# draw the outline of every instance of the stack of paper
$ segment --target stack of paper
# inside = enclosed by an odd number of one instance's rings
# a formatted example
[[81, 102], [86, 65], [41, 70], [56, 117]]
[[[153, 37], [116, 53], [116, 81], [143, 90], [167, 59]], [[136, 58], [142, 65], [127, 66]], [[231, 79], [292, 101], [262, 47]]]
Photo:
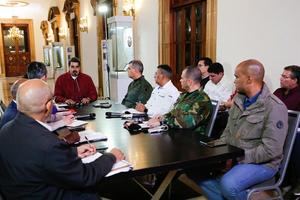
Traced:
[[[125, 160], [121, 160], [113, 165], [112, 170], [105, 176], [108, 177], [121, 172], [125, 172], [129, 171], [133, 168], [131, 164], [127, 161]], [[82, 162], [85, 163], [89, 163], [94, 161], [101, 156], [103, 155], [97, 151], [96, 153], [90, 156], [83, 158], [82, 157]]]
[[69, 127], [76, 127], [81, 126], [88, 123], [87, 121], [79, 120], [75, 119], [71, 124], [67, 125]]
[[107, 136], [100, 132], [96, 132], [92, 130], [84, 130], [86, 131], [82, 131], [78, 132], [78, 133], [80, 137], [80, 139], [78, 143], [88, 142], [87, 141], [87, 140], [90, 141], [96, 141], [107, 140]]

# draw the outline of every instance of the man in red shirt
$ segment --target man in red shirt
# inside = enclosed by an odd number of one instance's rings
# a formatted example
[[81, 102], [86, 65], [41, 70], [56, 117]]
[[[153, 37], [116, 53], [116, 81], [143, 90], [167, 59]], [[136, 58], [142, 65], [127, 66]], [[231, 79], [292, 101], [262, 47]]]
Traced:
[[54, 90], [55, 101], [58, 103], [66, 103], [70, 105], [73, 105], [77, 103], [87, 104], [97, 99], [97, 92], [94, 84], [90, 76], [81, 72], [80, 71], [80, 61], [78, 58], [74, 57], [69, 61], [69, 72], [67, 72], [58, 77], [55, 84], [55, 92]]
[[277, 89], [274, 93], [279, 99], [283, 101], [289, 110], [291, 110], [300, 111], [300, 88], [299, 84], [300, 80], [300, 67], [295, 65], [291, 65], [293, 66], [289, 66], [285, 67], [280, 79], [280, 85], [281, 87]]

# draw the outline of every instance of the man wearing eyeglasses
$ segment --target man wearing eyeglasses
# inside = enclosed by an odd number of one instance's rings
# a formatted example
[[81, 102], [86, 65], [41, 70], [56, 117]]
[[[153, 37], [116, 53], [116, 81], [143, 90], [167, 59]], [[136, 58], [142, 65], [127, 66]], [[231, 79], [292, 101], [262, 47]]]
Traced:
[[55, 93], [54, 91], [55, 101], [58, 103], [66, 103], [70, 105], [73, 105], [77, 103], [86, 104], [96, 100], [97, 98], [97, 92], [94, 84], [90, 76], [81, 72], [80, 69], [80, 61], [78, 58], [74, 57], [69, 61], [69, 72], [67, 72], [58, 77], [55, 84]]
[[300, 111], [300, 89], [299, 85], [300, 79], [300, 67], [295, 65], [291, 65], [293, 66], [289, 66], [285, 67], [280, 79], [280, 85], [281, 87], [277, 89], [274, 93], [279, 99], [283, 101], [289, 110], [291, 110]]
[[[274, 93], [280, 100], [282, 100], [289, 110], [300, 111], [300, 88], [299, 84], [300, 80], [300, 66], [293, 65], [285, 67], [280, 79], [280, 85], [281, 87], [277, 89]], [[285, 199], [296, 199], [296, 196], [300, 196], [300, 171], [299, 173], [300, 163], [299, 159], [300, 153], [300, 137], [298, 133], [295, 143], [294, 147], [290, 161], [287, 175], [289, 182], [292, 186], [292, 189], [285, 194]]]
[[84, 199], [95, 200], [99, 199], [91, 187], [100, 181], [111, 169], [115, 162], [124, 159], [124, 155], [120, 150], [113, 148], [109, 153], [105, 153], [93, 162], [84, 164], [81, 159], [95, 153], [97, 148], [91, 144], [87, 144], [76, 147], [70, 145], [53, 134], [47, 125], [46, 120], [51, 112], [53, 104], [52, 100], [53, 96], [50, 88], [47, 83], [39, 79], [35, 79], [27, 81], [20, 86], [17, 92], [17, 107], [19, 111], [16, 118], [3, 127], [0, 131], [0, 183], [1, 191], [4, 195], [6, 199], [54, 199], [52, 200], [67, 199], [80, 200]]
[[150, 97], [153, 89], [151, 85], [145, 78], [142, 73], [143, 73], [143, 68], [144, 70], [143, 63], [139, 60], [134, 60], [130, 61], [127, 67], [128, 77], [134, 80], [129, 84], [128, 88], [127, 93], [123, 99], [122, 102], [123, 106], [124, 105], [128, 108], [135, 108], [138, 102], [139, 103], [146, 104], [146, 103]]

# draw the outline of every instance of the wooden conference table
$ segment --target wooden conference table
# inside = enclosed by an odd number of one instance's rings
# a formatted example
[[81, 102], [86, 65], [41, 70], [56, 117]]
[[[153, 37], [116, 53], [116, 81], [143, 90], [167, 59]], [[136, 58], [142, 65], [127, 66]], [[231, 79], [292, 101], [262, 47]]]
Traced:
[[[108, 137], [107, 141], [95, 143], [96, 146], [102, 143], [106, 143], [109, 148], [116, 147], [122, 150], [126, 156], [126, 160], [132, 164], [133, 170], [125, 173], [121, 173], [108, 178], [108, 179], [140, 176], [153, 173], [162, 172], [169, 172], [169, 180], [163, 184], [168, 185], [176, 174], [176, 171], [193, 166], [199, 167], [241, 156], [244, 154], [243, 150], [229, 145], [221, 146], [212, 148], [201, 145], [199, 141], [204, 138], [199, 133], [195, 133], [190, 130], [170, 130], [165, 133], [156, 134], [142, 133], [131, 135], [123, 126], [124, 121], [119, 118], [113, 118], [107, 119], [105, 115], [106, 112], [120, 112], [124, 110], [124, 106], [112, 103], [112, 107], [108, 109], [102, 108], [96, 108], [91, 106], [97, 102], [76, 109], [79, 115], [94, 113], [96, 114], [96, 119], [91, 121], [86, 125], [86, 129], [91, 129], [103, 133]], [[162, 193], [153, 196], [153, 199], [158, 199]]]

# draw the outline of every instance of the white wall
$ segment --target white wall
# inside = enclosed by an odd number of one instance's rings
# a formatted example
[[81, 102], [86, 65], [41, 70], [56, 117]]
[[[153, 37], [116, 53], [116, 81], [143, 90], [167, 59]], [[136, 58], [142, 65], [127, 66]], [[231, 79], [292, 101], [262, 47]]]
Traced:
[[156, 70], [158, 63], [158, 21], [159, 23], [158, 14], [158, 0], [139, 0], [136, 11], [136, 16], [134, 22], [134, 43], [135, 59], [139, 59], [143, 62], [144, 66], [144, 74], [147, 80], [154, 86], [154, 74]]
[[217, 61], [224, 64], [225, 72], [227, 78], [232, 80], [235, 66], [245, 59], [254, 58], [260, 61], [264, 64], [266, 71], [265, 80], [272, 91], [279, 87], [279, 80], [283, 67], [292, 64], [296, 64], [300, 65], [299, 47], [300, 41], [300, 28], [299, 24], [300, 14], [299, 10], [300, 4], [299, 0], [237, 0], [218, 0], [217, 16]]
[[91, 6], [90, 1], [84, 0], [80, 0], [80, 17], [84, 17], [87, 16], [88, 26], [88, 32], [80, 32], [80, 37], [81, 55], [81, 59], [82, 71], [87, 74], [91, 76], [96, 87], [97, 89], [99, 85], [98, 79], [99, 81], [98, 72], [98, 60], [97, 39], [97, 25], [96, 16], [93, 15], [93, 10]]

